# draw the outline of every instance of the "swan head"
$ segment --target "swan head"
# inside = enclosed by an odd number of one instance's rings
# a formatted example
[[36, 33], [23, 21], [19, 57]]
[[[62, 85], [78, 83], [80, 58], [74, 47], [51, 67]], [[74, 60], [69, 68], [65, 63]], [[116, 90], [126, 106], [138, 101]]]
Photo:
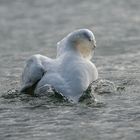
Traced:
[[78, 30], [77, 30], [67, 35], [63, 40], [58, 43], [58, 53], [59, 55], [63, 53], [63, 52], [74, 51], [78, 53], [83, 57], [89, 59], [91, 59], [92, 56], [95, 48], [96, 46], [96, 42], [94, 34], [90, 30], [86, 29], [80, 29]]

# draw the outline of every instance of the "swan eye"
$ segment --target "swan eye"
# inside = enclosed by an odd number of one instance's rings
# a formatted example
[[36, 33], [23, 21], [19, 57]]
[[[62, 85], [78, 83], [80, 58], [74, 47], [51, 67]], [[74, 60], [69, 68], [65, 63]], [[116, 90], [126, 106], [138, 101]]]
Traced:
[[84, 37], [85, 38], [89, 41], [91, 42], [93, 40], [91, 36], [91, 35], [86, 32], [83, 33]]

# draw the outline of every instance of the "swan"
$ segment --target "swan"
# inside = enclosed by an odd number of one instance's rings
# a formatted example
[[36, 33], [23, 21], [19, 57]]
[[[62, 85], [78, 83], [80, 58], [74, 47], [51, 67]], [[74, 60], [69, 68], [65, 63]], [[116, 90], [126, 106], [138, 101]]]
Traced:
[[74, 31], [70, 33], [59, 42], [57, 44], [57, 55], [55, 59], [52, 59], [42, 55], [38, 54], [36, 54], [30, 57], [26, 62], [26, 64], [22, 74], [21, 83], [21, 93], [36, 94], [40, 94], [41, 90], [49, 87], [46, 85], [51, 85], [54, 89], [60, 93], [65, 97], [70, 100], [74, 102], [78, 102], [82, 94], [88, 87], [93, 81], [97, 80], [98, 76], [98, 72], [96, 67], [94, 63], [91, 62], [91, 60], [94, 50], [96, 46], [96, 42], [94, 34], [88, 29], [80, 29]]

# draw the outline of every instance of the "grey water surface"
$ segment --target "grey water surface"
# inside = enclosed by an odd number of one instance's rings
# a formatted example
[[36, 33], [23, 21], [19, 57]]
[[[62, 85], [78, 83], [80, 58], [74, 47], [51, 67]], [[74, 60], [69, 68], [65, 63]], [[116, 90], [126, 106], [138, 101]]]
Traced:
[[[0, 140], [84, 140], [140, 140], [140, 0], [57, 0], [0, 0]], [[97, 47], [92, 61], [96, 64], [99, 72], [99, 78], [100, 80], [95, 89], [95, 96], [100, 103], [93, 106], [89, 106], [81, 104], [68, 104], [56, 102], [51, 102], [44, 98], [38, 98], [27, 96], [19, 96], [18, 90], [20, 86], [20, 78], [23, 67], [27, 58], [32, 55], [38, 53], [54, 58], [56, 54], [56, 43], [70, 32], [80, 28], [88, 28], [94, 32], [97, 42]]]

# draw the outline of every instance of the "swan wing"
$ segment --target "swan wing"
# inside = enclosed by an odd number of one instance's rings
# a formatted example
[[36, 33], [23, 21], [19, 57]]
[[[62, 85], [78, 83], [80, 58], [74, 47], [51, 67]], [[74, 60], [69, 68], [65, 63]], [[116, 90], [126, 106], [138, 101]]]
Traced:
[[34, 92], [34, 90], [38, 82], [40, 81], [44, 74], [45, 73], [47, 72], [47, 65], [51, 60], [50, 58], [37, 54], [38, 55], [34, 55], [29, 58], [26, 62], [26, 64], [22, 74], [21, 83], [22, 84], [21, 93], [33, 94]]

